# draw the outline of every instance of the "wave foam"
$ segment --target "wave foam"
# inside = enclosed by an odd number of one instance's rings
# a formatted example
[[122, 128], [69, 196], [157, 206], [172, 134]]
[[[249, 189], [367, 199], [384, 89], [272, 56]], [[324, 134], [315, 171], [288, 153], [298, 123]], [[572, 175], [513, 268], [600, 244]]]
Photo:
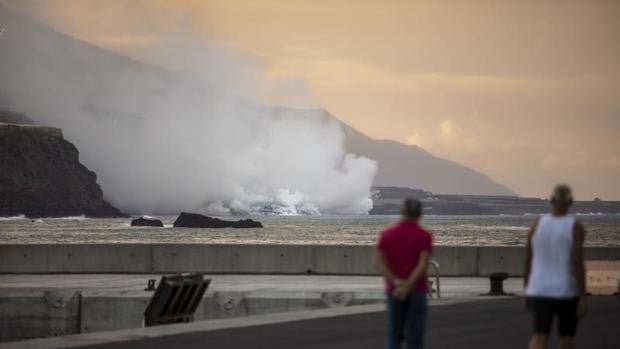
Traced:
[[24, 217], [26, 216], [22, 214], [20, 215], [8, 217], [0, 217], [0, 221], [6, 221], [19, 220], [23, 220], [28, 218]]
[[79, 216], [75, 216], [59, 217], [47, 218], [45, 219], [54, 220], [65, 220], [82, 221], [88, 219], [85, 215], [81, 215]]

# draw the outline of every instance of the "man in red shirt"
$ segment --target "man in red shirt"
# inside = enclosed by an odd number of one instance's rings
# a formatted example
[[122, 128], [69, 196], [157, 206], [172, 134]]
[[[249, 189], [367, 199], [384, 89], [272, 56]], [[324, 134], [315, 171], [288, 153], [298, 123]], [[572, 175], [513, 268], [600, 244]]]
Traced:
[[422, 203], [415, 199], [410, 198], [404, 201], [402, 212], [402, 218], [399, 222], [383, 231], [380, 237], [375, 251], [374, 262], [376, 269], [384, 276], [387, 299], [388, 311], [388, 332], [386, 340], [386, 349], [400, 348], [403, 336], [406, 340], [408, 349], [415, 349], [422, 348], [427, 309], [427, 294], [428, 288], [426, 270], [432, 249], [432, 237], [429, 232], [420, 227], [419, 222], [422, 212]]

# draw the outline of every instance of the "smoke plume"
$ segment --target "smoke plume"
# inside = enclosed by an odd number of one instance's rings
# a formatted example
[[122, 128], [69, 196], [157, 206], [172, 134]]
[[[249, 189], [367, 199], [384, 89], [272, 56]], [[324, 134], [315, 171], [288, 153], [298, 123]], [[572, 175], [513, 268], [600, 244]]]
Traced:
[[[0, 5], [0, 28], [6, 28], [0, 39], [0, 106], [26, 113], [39, 123], [62, 128], [66, 138], [78, 146], [82, 162], [97, 173], [99, 182], [109, 202], [130, 213], [174, 214], [182, 210], [196, 210], [216, 214], [243, 213], [312, 214], [334, 213], [358, 214], [368, 212], [373, 206], [368, 194], [377, 168], [374, 161], [344, 152], [341, 125], [323, 111], [261, 106], [255, 97], [260, 95], [261, 66], [194, 32], [181, 33], [159, 40], [147, 57], [166, 68], [139, 62], [59, 33]], [[185, 63], [172, 70], [175, 58]]]

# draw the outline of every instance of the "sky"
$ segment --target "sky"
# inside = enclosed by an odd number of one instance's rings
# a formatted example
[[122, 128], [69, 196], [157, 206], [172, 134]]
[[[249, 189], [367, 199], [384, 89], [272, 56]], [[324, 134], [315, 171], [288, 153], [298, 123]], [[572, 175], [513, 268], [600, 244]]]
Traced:
[[219, 52], [232, 52], [236, 55], [222, 55], [222, 61], [239, 56], [245, 68], [234, 72], [262, 86], [260, 100], [266, 103], [306, 107], [323, 107], [341, 120], [372, 137], [418, 145], [436, 155], [462, 163], [484, 173], [522, 196], [546, 197], [554, 183], [567, 182], [573, 186], [578, 199], [620, 199], [620, 1], [404, 1], [336, 0], [327, 1], [259, 0], [169, 0], [96, 1], [92, 0], [0, 0], [4, 4], [52, 24], [55, 29], [147, 62], [185, 70], [205, 63], [191, 53], [192, 44], [180, 45], [176, 55], [163, 57], [156, 47], [191, 32], [194, 38], [204, 38], [205, 45]]

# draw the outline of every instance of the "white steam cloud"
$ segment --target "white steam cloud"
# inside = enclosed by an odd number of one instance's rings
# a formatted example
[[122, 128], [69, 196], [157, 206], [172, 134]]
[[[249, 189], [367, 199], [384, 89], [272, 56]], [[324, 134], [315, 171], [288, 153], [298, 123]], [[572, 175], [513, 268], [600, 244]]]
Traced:
[[185, 210], [201, 211], [214, 214], [243, 213], [306, 214], [363, 214], [371, 210], [370, 188], [377, 168], [374, 161], [343, 152], [344, 135], [338, 123], [322, 111], [260, 107], [246, 97], [261, 93], [252, 81], [260, 78], [260, 71], [254, 68], [249, 74], [244, 59], [213, 47], [212, 43], [193, 43], [191, 34], [181, 41], [170, 39], [159, 44], [157, 51], [167, 58], [178, 56], [196, 63], [192, 67], [197, 74], [146, 66], [39, 27], [27, 18], [16, 15], [0, 6], [0, 27], [7, 28], [0, 39], [0, 107], [24, 112], [40, 123], [63, 128], [66, 137], [78, 146], [82, 162], [96, 172], [107, 199], [126, 212], [172, 214]]

